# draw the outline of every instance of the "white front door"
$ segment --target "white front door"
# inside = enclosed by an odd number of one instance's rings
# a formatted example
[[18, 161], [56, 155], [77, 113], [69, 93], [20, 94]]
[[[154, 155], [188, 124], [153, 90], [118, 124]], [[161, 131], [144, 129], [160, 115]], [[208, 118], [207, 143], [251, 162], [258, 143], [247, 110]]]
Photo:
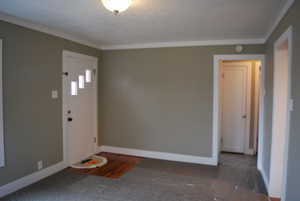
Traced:
[[250, 95], [250, 89], [249, 76], [251, 69], [251, 63], [243, 62], [224, 62], [222, 66], [222, 70], [221, 85], [222, 92], [221, 97], [222, 97], [221, 106], [221, 121], [222, 151], [232, 152], [239, 153], [244, 153], [246, 140], [247, 132], [249, 132], [248, 123], [249, 118], [248, 109], [248, 105], [247, 100]]
[[63, 116], [67, 143], [65, 143], [66, 149], [65, 148], [68, 165], [73, 164], [85, 159], [96, 152], [97, 138], [97, 78], [96, 74], [97, 66], [97, 59], [92, 57], [82, 55], [68, 52], [64, 52], [64, 96], [64, 114]]

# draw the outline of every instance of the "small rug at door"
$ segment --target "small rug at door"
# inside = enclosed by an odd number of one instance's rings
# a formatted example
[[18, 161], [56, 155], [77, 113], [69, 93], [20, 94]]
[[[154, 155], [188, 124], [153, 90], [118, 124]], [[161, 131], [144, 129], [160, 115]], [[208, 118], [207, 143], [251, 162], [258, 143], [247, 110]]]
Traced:
[[94, 155], [78, 163], [71, 165], [72, 168], [77, 169], [91, 169], [101, 167], [107, 164], [107, 160], [106, 158], [101, 156]]
[[144, 159], [140, 157], [130, 156], [126, 155], [109, 153], [105, 152], [100, 152], [102, 153], [97, 154], [97, 156], [101, 156], [107, 158], [107, 164], [101, 167], [90, 169], [81, 169], [69, 168], [70, 171], [75, 172], [82, 174], [87, 174], [91, 175], [104, 177], [113, 179], [117, 179], [122, 177], [123, 176], [132, 169]]

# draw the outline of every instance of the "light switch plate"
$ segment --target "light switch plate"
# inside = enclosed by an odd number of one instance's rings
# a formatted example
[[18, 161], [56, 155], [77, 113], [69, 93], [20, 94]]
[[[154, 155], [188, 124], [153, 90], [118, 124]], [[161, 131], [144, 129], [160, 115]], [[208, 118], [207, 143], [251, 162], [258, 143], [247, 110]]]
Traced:
[[52, 99], [57, 99], [58, 97], [58, 91], [56, 90], [52, 90]]

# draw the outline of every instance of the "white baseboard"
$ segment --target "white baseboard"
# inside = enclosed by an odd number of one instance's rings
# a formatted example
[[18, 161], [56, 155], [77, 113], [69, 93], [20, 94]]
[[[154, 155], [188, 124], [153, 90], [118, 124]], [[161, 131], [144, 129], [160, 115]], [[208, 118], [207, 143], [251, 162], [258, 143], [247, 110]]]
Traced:
[[64, 162], [60, 162], [60, 163], [54, 165], [37, 172], [34, 173], [12, 182], [3, 186], [0, 186], [0, 198], [19, 190], [27, 186], [37, 182], [40, 180], [45, 178], [62, 170], [66, 168], [67, 167], [65, 163]]
[[265, 172], [261, 164], [258, 164], [258, 169], [261, 174], [263, 178], [264, 183], [267, 191], [269, 194], [269, 183]]
[[157, 159], [173, 161], [182, 162], [192, 163], [199, 164], [216, 166], [218, 162], [211, 157], [204, 157], [188, 155], [177, 154], [171, 153], [159, 152], [142, 150], [136, 149], [124, 148], [109, 146], [105, 146], [105, 145], [98, 148], [99, 152], [107, 152], [121, 154], [137, 156], [141, 157]]
[[247, 149], [245, 152], [246, 155], [254, 155], [255, 152], [254, 149]]
[[101, 148], [104, 146], [98, 146], [97, 151], [97, 153], [103, 152], [105, 151]]

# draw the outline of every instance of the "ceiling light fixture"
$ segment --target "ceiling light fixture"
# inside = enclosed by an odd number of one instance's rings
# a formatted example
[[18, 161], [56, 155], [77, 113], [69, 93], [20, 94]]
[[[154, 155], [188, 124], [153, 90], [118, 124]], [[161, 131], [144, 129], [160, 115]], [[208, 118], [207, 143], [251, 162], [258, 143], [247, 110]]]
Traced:
[[128, 9], [130, 6], [132, 2], [132, 0], [101, 0], [103, 4], [106, 9], [112, 12], [116, 15]]

